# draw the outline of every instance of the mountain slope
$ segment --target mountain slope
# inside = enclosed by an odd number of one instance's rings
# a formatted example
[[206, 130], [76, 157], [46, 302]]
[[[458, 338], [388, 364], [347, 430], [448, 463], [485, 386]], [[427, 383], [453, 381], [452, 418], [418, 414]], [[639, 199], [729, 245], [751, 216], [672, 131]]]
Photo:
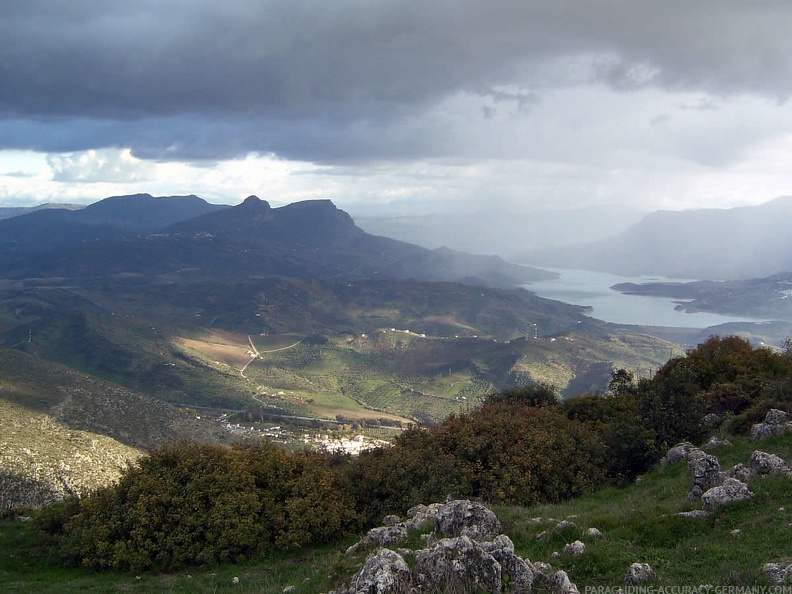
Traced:
[[36, 210], [0, 221], [0, 247], [7, 259], [23, 257], [31, 253], [39, 253], [59, 247], [90, 241], [106, 240], [133, 234], [155, 232], [177, 222], [228, 207], [209, 204], [196, 196], [154, 197], [148, 194], [110, 197], [80, 209], [52, 208]]
[[788, 221], [792, 220], [792, 197], [782, 197], [762, 205], [728, 209], [706, 209], [680, 212], [660, 211], [653, 213], [623, 232], [608, 239], [590, 243], [538, 251], [523, 255], [519, 260], [545, 266], [594, 270], [626, 275], [653, 274], [673, 277], [717, 280], [761, 277], [792, 270], [792, 235], [788, 230]]
[[[357, 227], [351, 217], [327, 200], [308, 201], [273, 209], [267, 202], [252, 195], [238, 206], [214, 210], [149, 234], [131, 233], [152, 223], [152, 218], [167, 219], [161, 208], [149, 216], [146, 209], [156, 204], [166, 204], [167, 200], [135, 197], [129, 200], [137, 207], [120, 209], [129, 214], [126, 227], [115, 224], [120, 198], [87, 207], [80, 221], [61, 221], [61, 227], [77, 239], [66, 246], [61, 241], [22, 242], [17, 230], [6, 258], [0, 262], [0, 273], [11, 278], [42, 277], [104, 277], [117, 274], [169, 275], [176, 274], [181, 278], [233, 279], [243, 277], [285, 276], [307, 278], [410, 278], [511, 286], [547, 276], [547, 272], [507, 263], [497, 258], [475, 257], [447, 250], [433, 251], [391, 239], [369, 235]], [[37, 234], [44, 233], [52, 221], [39, 218], [26, 228], [36, 227]]]

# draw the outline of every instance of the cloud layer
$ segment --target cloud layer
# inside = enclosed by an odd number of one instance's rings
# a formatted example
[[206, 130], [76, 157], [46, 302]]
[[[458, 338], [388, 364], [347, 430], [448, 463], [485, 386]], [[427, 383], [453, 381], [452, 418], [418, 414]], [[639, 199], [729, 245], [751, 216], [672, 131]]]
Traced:
[[[520, 160], [583, 172], [594, 167], [600, 179], [621, 171], [634, 173], [734, 166], [792, 135], [792, 114], [787, 100], [792, 89], [792, 4], [786, 1], [599, 0], [431, 0], [233, 0], [131, 0], [127, 2], [6, 0], [0, 6], [0, 149], [83, 154], [50, 158], [55, 181], [86, 181], [130, 169], [130, 162], [98, 165], [87, 151], [118, 148], [116, 157], [171, 162], [240, 160], [253, 153], [289, 160], [358, 168], [396, 162], [413, 172], [416, 163], [441, 161], [443, 167]], [[138, 169], [128, 183], [150, 175]], [[599, 182], [588, 177], [587, 196]]]

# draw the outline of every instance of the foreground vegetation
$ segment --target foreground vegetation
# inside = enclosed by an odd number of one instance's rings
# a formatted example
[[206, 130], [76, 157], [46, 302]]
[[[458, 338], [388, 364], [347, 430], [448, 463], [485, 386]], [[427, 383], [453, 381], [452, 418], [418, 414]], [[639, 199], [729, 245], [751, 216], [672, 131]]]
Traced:
[[[701, 521], [675, 517], [673, 513], [687, 509], [684, 496], [690, 486], [684, 467], [657, 468], [637, 485], [634, 480], [654, 466], [668, 447], [682, 440], [698, 442], [708, 433], [703, 420], [708, 413], [720, 419], [720, 432], [739, 436], [724, 461], [745, 463], [751, 452], [744, 433], [771, 408], [792, 409], [792, 356], [759, 349], [738, 338], [712, 338], [685, 356], [671, 360], [651, 379], [636, 380], [626, 371], [615, 372], [607, 394], [590, 394], [560, 402], [551, 387], [540, 383], [492, 394], [480, 408], [450, 418], [433, 428], [408, 430], [389, 448], [366, 453], [355, 459], [321, 454], [286, 453], [270, 445], [232, 447], [179, 445], [157, 450], [126, 471], [119, 484], [39, 513], [32, 524], [46, 536], [32, 574], [59, 566], [120, 571], [172, 571], [187, 567], [216, 567], [237, 575], [246, 567], [277, 568], [304, 557], [309, 565], [321, 549], [300, 549], [328, 542], [337, 549], [343, 538], [379, 521], [385, 513], [402, 514], [414, 504], [444, 499], [448, 495], [478, 499], [503, 506], [502, 517], [521, 554], [533, 560], [547, 560], [552, 551], [579, 536], [564, 533], [538, 544], [534, 536], [541, 528], [527, 520], [536, 515], [557, 518], [577, 514], [579, 527], [596, 526], [608, 537], [592, 545], [590, 554], [557, 562], [579, 583], [613, 585], [623, 579], [626, 560], [656, 563], [666, 584], [686, 583], [700, 575], [711, 583], [756, 583], [760, 564], [783, 554], [778, 525], [789, 523], [776, 511], [789, 503], [787, 478], [768, 478], [751, 485], [758, 497]], [[334, 557], [330, 548], [318, 565], [323, 578], [309, 577], [307, 584], [283, 583], [298, 586], [297, 592], [318, 592], [351, 561]], [[778, 438], [768, 444], [784, 457], [790, 454], [790, 439]], [[744, 559], [735, 550], [736, 543], [756, 546], [756, 552]], [[725, 539], [732, 528], [743, 529], [742, 541]], [[716, 573], [732, 562], [738, 568], [725, 575]], [[278, 557], [286, 550], [295, 550], [294, 557]], [[765, 529], [748, 527], [754, 521]], [[100, 580], [114, 580], [102, 572]]]

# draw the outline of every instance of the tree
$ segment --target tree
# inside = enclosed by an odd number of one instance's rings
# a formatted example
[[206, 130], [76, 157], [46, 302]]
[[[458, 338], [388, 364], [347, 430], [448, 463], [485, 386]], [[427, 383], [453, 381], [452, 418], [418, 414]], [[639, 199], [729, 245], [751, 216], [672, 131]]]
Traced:
[[484, 400], [485, 405], [500, 403], [516, 404], [534, 407], [540, 406], [555, 405], [561, 401], [557, 389], [554, 385], [544, 382], [536, 382], [531, 384], [511, 387], [499, 392], [488, 395]]

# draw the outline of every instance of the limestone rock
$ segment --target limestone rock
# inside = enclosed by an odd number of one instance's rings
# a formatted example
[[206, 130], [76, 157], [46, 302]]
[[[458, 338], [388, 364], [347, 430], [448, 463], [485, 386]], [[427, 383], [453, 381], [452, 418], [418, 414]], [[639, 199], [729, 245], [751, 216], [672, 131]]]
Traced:
[[633, 563], [629, 568], [623, 583], [628, 586], [632, 586], [644, 583], [655, 578], [655, 573], [652, 567], [646, 563]]
[[778, 563], [767, 563], [762, 567], [762, 572], [770, 582], [777, 584], [783, 584], [792, 581], [792, 564], [787, 565]]
[[433, 548], [420, 550], [416, 557], [415, 569], [420, 592], [432, 592], [451, 585], [474, 585], [489, 593], [501, 593], [503, 584], [501, 565], [489, 552], [468, 536], [464, 535], [459, 537], [442, 539]]
[[515, 555], [514, 546], [510, 538], [505, 535], [500, 535], [491, 542], [484, 542], [480, 545], [495, 558], [501, 566], [502, 578], [508, 578], [509, 592], [518, 593], [526, 593], [531, 590], [534, 579], [535, 569], [531, 563]]
[[591, 527], [586, 530], [585, 534], [587, 537], [594, 538], [601, 538], [603, 537], [603, 533], [599, 530], [597, 528]]
[[745, 483], [733, 478], [729, 478], [724, 481], [722, 485], [709, 489], [702, 495], [702, 499], [704, 506], [704, 511], [712, 512], [722, 506], [741, 501], [747, 500], [752, 498], [753, 494]]
[[669, 449], [663, 459], [664, 463], [670, 464], [678, 462], [682, 460], [686, 460], [690, 451], [697, 449], [690, 442], [682, 442]]
[[444, 504], [436, 510], [436, 530], [440, 535], [449, 537], [466, 536], [478, 541], [490, 541], [502, 532], [502, 527], [496, 515], [484, 505], [466, 500], [456, 500]]
[[707, 454], [701, 450], [696, 449], [691, 451], [688, 455], [688, 465], [693, 481], [693, 487], [688, 496], [688, 500], [695, 500], [706, 491], [720, 484], [725, 477], [721, 475], [719, 460], [714, 456]]
[[557, 524], [555, 528], [560, 531], [570, 528], [572, 528], [576, 526], [576, 524], [568, 520], [562, 520]]
[[564, 546], [563, 553], [571, 555], [580, 555], [584, 554], [586, 548], [584, 543], [579, 540], [577, 540], [572, 543], [567, 544]]
[[765, 474], [783, 474], [788, 473], [792, 470], [788, 464], [781, 458], [776, 455], [756, 450], [752, 453], [750, 461], [751, 470], [755, 473], [760, 475]]
[[553, 591], [559, 594], [579, 594], [579, 590], [575, 584], [571, 582], [565, 571], [559, 569], [550, 579], [550, 584]]
[[402, 594], [410, 589], [412, 581], [409, 568], [403, 558], [395, 552], [385, 548], [380, 548], [376, 554], [368, 558], [359, 572], [354, 576], [352, 581], [354, 594]]
[[407, 527], [403, 524], [397, 524], [393, 526], [384, 526], [372, 529], [367, 533], [367, 537], [371, 540], [377, 542], [381, 547], [385, 547], [403, 542], [407, 540], [408, 536]]
[[751, 441], [757, 441], [771, 436], [784, 434], [792, 429], [792, 414], [776, 409], [771, 409], [766, 415], [763, 422], [755, 425], [751, 428], [750, 437]]
[[754, 476], [754, 472], [743, 464], [738, 462], [735, 466], [724, 473], [727, 478], [735, 478], [744, 482], [746, 482]]

